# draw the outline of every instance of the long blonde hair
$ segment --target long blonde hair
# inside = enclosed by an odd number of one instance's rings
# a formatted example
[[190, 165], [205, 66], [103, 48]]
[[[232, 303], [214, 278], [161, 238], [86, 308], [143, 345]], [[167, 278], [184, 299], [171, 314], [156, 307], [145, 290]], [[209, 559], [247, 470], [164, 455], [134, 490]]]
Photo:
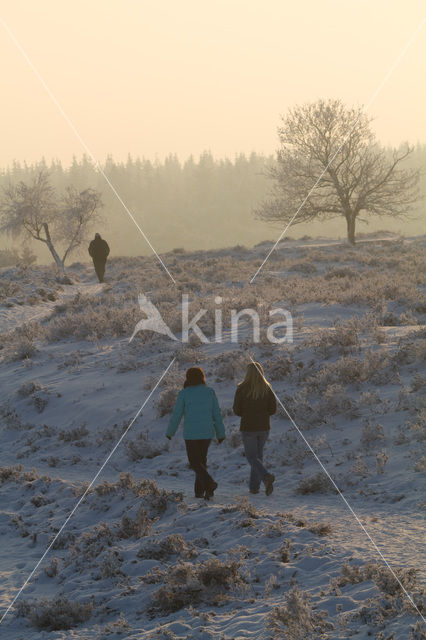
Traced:
[[257, 399], [264, 397], [268, 392], [270, 386], [264, 375], [263, 369], [260, 363], [256, 362], [252, 362], [248, 364], [244, 380], [239, 384], [246, 386], [248, 396]]

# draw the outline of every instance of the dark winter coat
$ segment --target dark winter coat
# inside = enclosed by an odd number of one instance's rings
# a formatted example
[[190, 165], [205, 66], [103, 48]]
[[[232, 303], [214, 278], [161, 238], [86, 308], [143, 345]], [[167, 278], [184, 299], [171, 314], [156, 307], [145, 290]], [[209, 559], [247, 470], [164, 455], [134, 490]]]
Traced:
[[110, 249], [107, 242], [99, 236], [90, 242], [88, 251], [90, 256], [96, 261], [106, 261], [107, 257], [110, 253]]
[[270, 416], [274, 414], [277, 408], [275, 396], [270, 387], [268, 387], [268, 392], [262, 397], [255, 399], [247, 394], [247, 386], [242, 383], [237, 388], [234, 399], [233, 410], [235, 414], [241, 417], [240, 431], [261, 431], [270, 429]]

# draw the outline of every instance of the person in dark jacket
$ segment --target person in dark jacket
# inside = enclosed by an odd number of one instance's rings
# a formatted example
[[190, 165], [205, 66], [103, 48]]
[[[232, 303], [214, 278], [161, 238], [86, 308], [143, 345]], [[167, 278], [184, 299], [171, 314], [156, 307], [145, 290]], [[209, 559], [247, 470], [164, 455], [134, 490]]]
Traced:
[[269, 384], [265, 378], [262, 366], [258, 362], [248, 364], [244, 380], [238, 385], [235, 395], [233, 407], [234, 413], [241, 417], [240, 427], [246, 456], [251, 468], [249, 487], [250, 492], [254, 494], [259, 493], [261, 482], [264, 482], [266, 495], [270, 495], [273, 490], [274, 475], [268, 472], [263, 464], [263, 450], [269, 435], [270, 427], [270, 416], [276, 412], [276, 398]]
[[195, 497], [200, 498], [210, 499], [218, 485], [207, 471], [207, 453], [212, 438], [215, 434], [220, 444], [225, 438], [225, 431], [217, 398], [213, 389], [207, 386], [204, 371], [199, 367], [191, 367], [186, 373], [184, 387], [179, 393], [175, 405], [165, 436], [170, 439], [176, 432], [183, 416], [184, 424], [183, 432], [189, 464], [195, 473], [195, 483], [194, 487]]
[[109, 244], [103, 239], [101, 237], [99, 233], [96, 233], [94, 239], [90, 242], [88, 250], [89, 254], [92, 258], [96, 274], [100, 283], [104, 282], [104, 277], [107, 258], [110, 252]]

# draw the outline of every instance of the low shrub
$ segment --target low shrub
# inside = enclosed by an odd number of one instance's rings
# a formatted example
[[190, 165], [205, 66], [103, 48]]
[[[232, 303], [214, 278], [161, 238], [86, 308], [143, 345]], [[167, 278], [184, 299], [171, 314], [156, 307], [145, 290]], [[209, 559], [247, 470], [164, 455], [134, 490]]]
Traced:
[[78, 441], [89, 435], [89, 432], [86, 427], [86, 423], [83, 423], [81, 426], [66, 430], [61, 430], [58, 436], [61, 441], [65, 442], [73, 442]]
[[151, 459], [160, 455], [164, 452], [169, 450], [168, 443], [160, 444], [155, 444], [148, 439], [148, 435], [145, 433], [139, 433], [135, 440], [130, 440], [126, 441], [125, 446], [126, 453], [131, 461], [136, 462], [145, 458], [147, 459]]
[[118, 537], [121, 539], [127, 539], [133, 537], [136, 539], [149, 535], [152, 527], [153, 521], [148, 515], [147, 511], [141, 506], [138, 510], [134, 518], [131, 518], [128, 514], [124, 514], [121, 519], [121, 524], [118, 533]]
[[384, 441], [385, 436], [383, 427], [381, 424], [372, 422], [371, 420], [367, 419], [364, 423], [362, 429], [360, 441], [363, 448], [367, 450]]
[[17, 606], [18, 615], [26, 617], [33, 626], [40, 630], [45, 629], [51, 631], [70, 629], [88, 620], [90, 617], [94, 608], [94, 601], [84, 603], [76, 601], [70, 601], [66, 596], [62, 595], [51, 600], [44, 598], [40, 600], [31, 601], [21, 601]]
[[337, 493], [336, 489], [330, 480], [323, 471], [317, 473], [308, 477], [302, 479], [299, 484], [296, 490], [299, 494], [322, 493]]
[[142, 559], [167, 560], [172, 556], [178, 556], [187, 559], [195, 558], [198, 555], [196, 550], [193, 545], [185, 541], [183, 537], [179, 534], [171, 534], [161, 540], [150, 540], [141, 548], [137, 554], [138, 557]]
[[363, 582], [367, 580], [373, 580], [379, 589], [386, 594], [392, 596], [402, 592], [401, 584], [408, 591], [413, 590], [417, 585], [417, 577], [418, 570], [411, 568], [394, 569], [393, 573], [384, 565], [377, 563], [367, 563], [363, 565], [350, 565], [346, 562], [341, 569], [341, 573], [337, 581], [338, 586], [342, 587], [348, 584], [355, 584]]
[[178, 393], [182, 387], [173, 383], [161, 392], [156, 403], [157, 408], [159, 417], [163, 417], [168, 414], [172, 412], [175, 404]]
[[215, 599], [229, 592], [245, 586], [246, 580], [240, 572], [240, 563], [234, 560], [226, 563], [216, 558], [212, 558], [200, 563], [192, 564], [181, 562], [164, 572], [163, 577], [165, 584], [154, 593], [152, 599], [152, 611], [160, 614], [173, 613], [190, 604], [195, 604], [204, 601], [210, 605], [215, 602]]
[[326, 612], [316, 612], [311, 608], [309, 595], [307, 592], [300, 590], [298, 586], [293, 586], [284, 597], [284, 604], [273, 609], [268, 618], [267, 623], [267, 627], [272, 633], [274, 639], [291, 640], [310, 640], [314, 638], [326, 637], [322, 634], [331, 626], [325, 622]]
[[38, 381], [28, 381], [30, 382], [25, 382], [19, 387], [18, 391], [18, 395], [25, 398], [32, 395], [37, 392], [41, 391], [45, 387]]

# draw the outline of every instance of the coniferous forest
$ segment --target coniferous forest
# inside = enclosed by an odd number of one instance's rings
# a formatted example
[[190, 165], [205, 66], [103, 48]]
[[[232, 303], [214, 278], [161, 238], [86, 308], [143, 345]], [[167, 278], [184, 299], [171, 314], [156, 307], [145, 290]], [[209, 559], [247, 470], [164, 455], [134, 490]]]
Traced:
[[[182, 162], [176, 155], [170, 155], [161, 161], [130, 157], [124, 162], [115, 161], [110, 155], [102, 165], [104, 172], [157, 251], [162, 252], [175, 248], [202, 249], [240, 245], [252, 246], [264, 240], [276, 240], [282, 228], [279, 224], [272, 226], [255, 218], [255, 210], [271, 190], [272, 184], [267, 175], [268, 166], [274, 163], [274, 156], [265, 156], [254, 152], [249, 155], [240, 154], [231, 159], [217, 159], [208, 151], [197, 158], [191, 157]], [[147, 254], [152, 251], [134, 226], [133, 222], [103, 177], [86, 155], [80, 159], [74, 158], [70, 166], [64, 167], [59, 160], [48, 163], [43, 159], [33, 165], [14, 163], [0, 173], [0, 187], [21, 181], [29, 182], [40, 169], [48, 169], [52, 184], [60, 195], [70, 184], [82, 190], [91, 186], [102, 194], [104, 220], [99, 231], [111, 240], [114, 255], [132, 255]], [[420, 200], [412, 217], [403, 221], [390, 218], [370, 219], [368, 225], [361, 220], [359, 231], [365, 233], [381, 230], [388, 230], [407, 235], [422, 233], [422, 219], [425, 203]], [[345, 237], [344, 220], [336, 219], [326, 223], [295, 224], [286, 236], [299, 237], [303, 235]], [[406, 162], [406, 166], [415, 167], [426, 166], [426, 144], [418, 144]], [[41, 261], [50, 259], [41, 243], [34, 243], [31, 247]], [[420, 184], [421, 193], [426, 194], [426, 177], [423, 173]], [[2, 237], [2, 248], [10, 245], [10, 241]], [[75, 260], [86, 254], [75, 254]]]

